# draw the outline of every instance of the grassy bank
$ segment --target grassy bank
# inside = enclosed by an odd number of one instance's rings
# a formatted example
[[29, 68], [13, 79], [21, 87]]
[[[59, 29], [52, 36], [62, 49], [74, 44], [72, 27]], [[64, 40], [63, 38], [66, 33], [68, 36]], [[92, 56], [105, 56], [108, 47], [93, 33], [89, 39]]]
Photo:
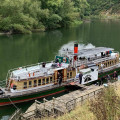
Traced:
[[89, 107], [89, 103], [87, 102], [86, 101], [85, 105], [81, 106], [81, 105], [76, 107], [75, 110], [71, 111], [71, 112], [59, 117], [54, 119], [55, 118], [49, 118], [43, 120], [95, 120], [95, 117], [91, 111], [90, 112], [88, 105]]
[[44, 120], [119, 120], [120, 116], [120, 104], [119, 106], [120, 100], [120, 83], [118, 84], [113, 84], [115, 85], [104, 89], [98, 96], [98, 97], [93, 100], [88, 101], [83, 105], [78, 105], [74, 110], [69, 113], [62, 115], [64, 116], [60, 116], [57, 118], [47, 118]]

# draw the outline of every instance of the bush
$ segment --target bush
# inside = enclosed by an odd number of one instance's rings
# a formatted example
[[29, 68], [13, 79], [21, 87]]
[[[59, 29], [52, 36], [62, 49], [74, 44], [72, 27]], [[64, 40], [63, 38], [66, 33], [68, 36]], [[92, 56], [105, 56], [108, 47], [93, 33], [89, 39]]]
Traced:
[[120, 117], [120, 111], [119, 113], [120, 109], [120, 103], [119, 105], [120, 101], [120, 98], [116, 95], [115, 90], [113, 87], [110, 87], [106, 88], [101, 92], [97, 95], [99, 96], [94, 99], [96, 100], [92, 100], [90, 103], [90, 109], [96, 117], [97, 119], [98, 120], [118, 120], [119, 115]]

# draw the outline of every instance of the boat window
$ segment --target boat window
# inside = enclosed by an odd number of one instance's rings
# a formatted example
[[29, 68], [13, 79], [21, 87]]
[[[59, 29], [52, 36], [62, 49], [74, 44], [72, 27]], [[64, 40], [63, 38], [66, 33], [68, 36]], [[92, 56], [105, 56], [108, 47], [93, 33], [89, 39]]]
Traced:
[[49, 84], [49, 78], [46, 78], [46, 84]]
[[52, 81], [53, 77], [50, 77], [50, 81], [52, 84]]
[[38, 86], [37, 85], [37, 80], [34, 80], [34, 87]]
[[67, 73], [67, 78], [69, 78], [69, 73]]
[[107, 67], [107, 63], [105, 63], [105, 67]]
[[45, 79], [42, 79], [42, 85], [45, 85]]
[[27, 88], [27, 82], [24, 82], [24, 89]]
[[114, 60], [113, 62], [113, 66], [115, 64]]
[[72, 78], [72, 72], [70, 72], [70, 78]]
[[111, 65], [111, 60], [110, 62], [110, 67]]
[[29, 81], [29, 87], [32, 87], [32, 81]]
[[40, 78], [38, 81], [38, 86], [40, 86], [42, 82]]

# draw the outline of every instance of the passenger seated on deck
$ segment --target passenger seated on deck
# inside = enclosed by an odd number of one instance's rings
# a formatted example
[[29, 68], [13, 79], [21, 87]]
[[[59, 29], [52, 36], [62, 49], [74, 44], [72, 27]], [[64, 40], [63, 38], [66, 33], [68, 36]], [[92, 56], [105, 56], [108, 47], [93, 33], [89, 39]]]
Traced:
[[71, 60], [70, 58], [69, 63], [72, 64], [72, 59]]
[[61, 59], [59, 57], [59, 67], [61, 67]]
[[58, 57], [55, 61], [55, 63], [58, 63], [59, 62]]

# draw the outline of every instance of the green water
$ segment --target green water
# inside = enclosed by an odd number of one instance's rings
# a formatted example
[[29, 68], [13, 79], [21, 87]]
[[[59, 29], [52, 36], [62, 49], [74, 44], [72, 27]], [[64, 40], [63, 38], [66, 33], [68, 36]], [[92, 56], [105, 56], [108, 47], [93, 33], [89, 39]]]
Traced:
[[[44, 61], [49, 61], [54, 59], [54, 57], [58, 52], [58, 51], [63, 45], [73, 41], [77, 41], [81, 44], [82, 44], [86, 45], [90, 43], [94, 46], [102, 46], [111, 47], [120, 52], [120, 21], [116, 20], [112, 21], [113, 20], [109, 21], [93, 21], [84, 23], [80, 26], [74, 27], [67, 29], [62, 29], [51, 31], [46, 32], [36, 33], [29, 35], [20, 35], [4, 36], [0, 36], [0, 80], [4, 80], [9, 69], [30, 64], [32, 64]], [[12, 106], [1, 107], [0, 110], [0, 119], [5, 120], [7, 120], [9, 115], [11, 115], [15, 108], [11, 105]], [[33, 102], [29, 102], [29, 104], [25, 104], [23, 103], [16, 106], [21, 107], [24, 109], [28, 109], [26, 108]]]

